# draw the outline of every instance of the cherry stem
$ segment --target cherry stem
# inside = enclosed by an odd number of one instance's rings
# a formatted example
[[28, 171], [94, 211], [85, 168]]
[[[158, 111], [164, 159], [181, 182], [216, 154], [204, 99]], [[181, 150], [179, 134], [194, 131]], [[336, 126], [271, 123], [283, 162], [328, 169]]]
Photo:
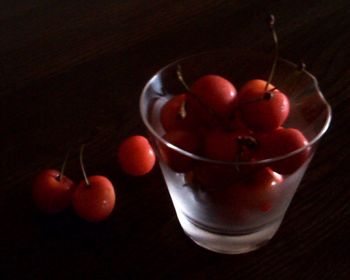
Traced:
[[80, 162], [81, 168], [83, 175], [86, 186], [90, 186], [90, 183], [87, 177], [83, 161], [83, 153], [85, 148], [85, 144], [83, 144], [82, 146], [81, 144], [80, 153]]
[[252, 103], [259, 102], [264, 100], [266, 101], [271, 100], [274, 96], [274, 91], [278, 88], [274, 87], [273, 88], [265, 92], [264, 95], [255, 99], [248, 100], [243, 102], [241, 102], [241, 105], [251, 104]]
[[291, 88], [290, 92], [291, 94], [295, 92], [297, 88], [301, 78], [301, 76], [304, 72], [306, 68], [306, 64], [302, 61], [299, 61], [297, 64], [294, 72], [289, 79], [288, 82], [289, 83], [291, 84]]
[[275, 71], [279, 55], [279, 45], [277, 33], [275, 27], [275, 16], [272, 14], [271, 13], [269, 20], [269, 27], [272, 33], [275, 49], [274, 54], [274, 58], [273, 62], [268, 79], [268, 80], [265, 86], [265, 91], [267, 91], [268, 87], [268, 86], [271, 82], [273, 78]]
[[[256, 150], [258, 145], [258, 143], [256, 139], [254, 137], [250, 136], [240, 136], [236, 138], [236, 142], [238, 146], [238, 152], [236, 156], [236, 160], [239, 161], [241, 161], [242, 157], [243, 157], [244, 147], [248, 148], [250, 150]], [[236, 165], [236, 169], [239, 173], [240, 170], [239, 165]]]
[[239, 147], [243, 147], [244, 146], [251, 150], [255, 150], [257, 148], [258, 144], [257, 140], [254, 137], [250, 136], [238, 136], [236, 140]]
[[184, 100], [181, 104], [180, 108], [178, 112], [178, 115], [182, 120], [186, 118], [187, 113], [186, 106], [186, 101]]
[[187, 91], [190, 93], [191, 91], [188, 85], [184, 79], [182, 73], [182, 69], [180, 64], [178, 64], [177, 67], [176, 73], [179, 80], [186, 90]]
[[57, 179], [59, 180], [57, 181], [61, 181], [64, 175], [65, 168], [67, 163], [68, 159], [71, 149], [69, 149], [66, 153], [64, 160], [61, 167], [60, 173]]

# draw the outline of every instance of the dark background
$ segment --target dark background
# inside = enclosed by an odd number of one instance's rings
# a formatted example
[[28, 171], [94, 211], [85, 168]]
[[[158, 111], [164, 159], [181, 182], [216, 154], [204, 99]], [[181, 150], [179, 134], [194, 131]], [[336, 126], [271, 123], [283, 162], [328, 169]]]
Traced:
[[[118, 1], [15, 0], [0, 2], [0, 104], [1, 114], [0, 249], [0, 279], [59, 279], [136, 278], [167, 279], [171, 278], [198, 279], [350, 279], [350, 183], [349, 152], [350, 40], [350, 1], [212, 1], [208, 0], [172, 1]], [[121, 140], [132, 134], [144, 134], [145, 130], [138, 113], [138, 99], [144, 84], [159, 68], [180, 57], [201, 51], [225, 47], [237, 47], [270, 52], [273, 48], [271, 34], [265, 24], [266, 16], [272, 12], [276, 16], [281, 56], [293, 61], [305, 61], [308, 70], [318, 77], [321, 89], [333, 108], [333, 120], [276, 236], [267, 246], [249, 254], [230, 256], [213, 253], [198, 247], [182, 233], [158, 167], [150, 174], [141, 178], [131, 178], [121, 172], [116, 159], [117, 147]], [[74, 147], [66, 174], [78, 181], [82, 178], [78, 160], [78, 145], [87, 142], [85, 157], [87, 173], [107, 176], [114, 184], [117, 194], [116, 209], [107, 221], [97, 224], [84, 223], [69, 210], [56, 216], [48, 217], [39, 213], [32, 204], [30, 189], [33, 177], [44, 168], [60, 168], [65, 153], [70, 145]]]

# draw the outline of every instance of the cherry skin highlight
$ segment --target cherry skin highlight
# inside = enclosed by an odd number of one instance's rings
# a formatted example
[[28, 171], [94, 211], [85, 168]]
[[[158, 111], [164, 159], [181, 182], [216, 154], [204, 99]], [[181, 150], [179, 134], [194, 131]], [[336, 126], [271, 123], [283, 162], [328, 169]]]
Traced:
[[150, 172], [153, 168], [155, 164], [156, 159], [155, 154], [148, 140], [144, 136], [137, 135], [126, 138], [119, 147], [118, 154], [118, 159], [121, 167], [124, 172], [130, 175], [135, 176], [141, 176], [146, 174]]
[[266, 81], [262, 80], [249, 80], [240, 90], [238, 96], [238, 105], [241, 119], [247, 127], [254, 131], [263, 132], [267, 132], [272, 131], [283, 125], [288, 116], [290, 108], [288, 97], [283, 93], [270, 84], [266, 90]]
[[221, 117], [228, 117], [231, 113], [235, 104], [236, 99], [237, 91], [231, 82], [224, 78], [218, 75], [205, 75], [200, 78], [193, 83], [191, 87], [191, 92], [199, 98], [201, 102], [216, 114]]
[[47, 214], [55, 214], [62, 211], [71, 205], [72, 192], [73, 193], [75, 186], [74, 182], [65, 176], [60, 177], [60, 172], [56, 170], [52, 169], [46, 169], [39, 173], [35, 179], [33, 183], [32, 190], [32, 195], [34, 202], [38, 209]]
[[[261, 159], [268, 158], [272, 158], [282, 156], [302, 148], [306, 146], [308, 142], [304, 135], [297, 129], [293, 128], [283, 128], [281, 127], [273, 132], [265, 134], [260, 136], [261, 154]], [[276, 172], [284, 175], [291, 174], [301, 167], [308, 158], [310, 154], [310, 148], [307, 147], [300, 152], [287, 158], [270, 163], [271, 168]]]
[[106, 177], [102, 176], [91, 176], [87, 178], [89, 182], [88, 186], [84, 180], [79, 184], [75, 191], [73, 195], [73, 207], [77, 215], [83, 219], [90, 222], [98, 222], [107, 219], [113, 211], [115, 204], [115, 193], [114, 188], [112, 184]]
[[247, 185], [246, 188], [249, 193], [249, 197], [247, 202], [249, 206], [254, 207], [262, 212], [266, 212], [270, 210], [273, 206], [274, 202], [277, 198], [278, 190], [279, 186], [283, 181], [283, 177], [279, 174], [275, 173], [271, 168], [265, 168], [258, 171], [249, 178], [246, 182]]

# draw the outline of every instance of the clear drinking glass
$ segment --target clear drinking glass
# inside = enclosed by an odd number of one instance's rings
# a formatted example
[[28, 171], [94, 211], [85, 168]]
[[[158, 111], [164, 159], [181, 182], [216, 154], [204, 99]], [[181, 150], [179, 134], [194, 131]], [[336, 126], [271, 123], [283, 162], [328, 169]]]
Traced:
[[[160, 110], [169, 99], [186, 91], [176, 75], [179, 64], [186, 82], [190, 84], [203, 75], [210, 74], [222, 75], [238, 88], [247, 81], [253, 79], [268, 79], [273, 59], [269, 55], [255, 54], [234, 50], [222, 50], [198, 54], [178, 60], [164, 67], [151, 78], [144, 88], [140, 100], [140, 108], [143, 121], [149, 132], [151, 142], [154, 148], [179, 221], [185, 233], [197, 244], [212, 251], [229, 254], [237, 254], [252, 251], [267, 243], [276, 233], [298, 186], [315, 152], [317, 143], [327, 130], [331, 119], [331, 108], [320, 91], [316, 80], [310, 73], [294, 64], [283, 59], [278, 60], [272, 83], [290, 98], [290, 114], [283, 126], [299, 129], [308, 140], [308, 146], [277, 158], [271, 158], [251, 163], [237, 161], [233, 162], [217, 161], [187, 152], [163, 139], [164, 131], [160, 121]], [[258, 191], [254, 193], [235, 182], [237, 171], [244, 172], [244, 176], [249, 177], [252, 172], [257, 172], [282, 161], [289, 161], [308, 150], [308, 158], [293, 174], [281, 175], [274, 173], [275, 177], [268, 195]], [[187, 171], [179, 171], [169, 165], [164, 151], [172, 153], [191, 163]]]

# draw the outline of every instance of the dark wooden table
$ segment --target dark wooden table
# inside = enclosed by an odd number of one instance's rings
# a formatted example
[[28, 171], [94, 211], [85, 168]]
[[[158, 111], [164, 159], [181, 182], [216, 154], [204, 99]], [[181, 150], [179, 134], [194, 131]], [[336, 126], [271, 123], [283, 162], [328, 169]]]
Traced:
[[[348, 129], [350, 121], [349, 107], [350, 87], [350, 1], [254, 1], [221, 1], [205, 0], [175, 1], [110, 1], [14, 0], [0, 2], [0, 96], [1, 112], [0, 255], [0, 279], [7, 279], [141, 279], [145, 278], [160, 279], [350, 279], [350, 135]], [[130, 135], [146, 133], [138, 111], [138, 100], [144, 84], [158, 69], [177, 58], [200, 51], [226, 47], [241, 47], [268, 52], [273, 48], [271, 35], [264, 22], [268, 13], [275, 13], [282, 57], [295, 61], [303, 60], [309, 70], [319, 78], [320, 86], [334, 113], [330, 129], [322, 140], [318, 150], [275, 238], [266, 246], [255, 252], [233, 256], [216, 254], [198, 247], [182, 233], [158, 167], [150, 174], [141, 178], [132, 178], [122, 173], [116, 159], [116, 150], [121, 140]], [[116, 209], [107, 221], [97, 224], [82, 222], [70, 209], [59, 215], [47, 217], [36, 210], [31, 199], [31, 180], [43, 168], [59, 168], [68, 147], [73, 143], [73, 149], [66, 173], [77, 181], [81, 180], [78, 145], [87, 141], [85, 157], [87, 173], [108, 176], [115, 186], [117, 194]]]

